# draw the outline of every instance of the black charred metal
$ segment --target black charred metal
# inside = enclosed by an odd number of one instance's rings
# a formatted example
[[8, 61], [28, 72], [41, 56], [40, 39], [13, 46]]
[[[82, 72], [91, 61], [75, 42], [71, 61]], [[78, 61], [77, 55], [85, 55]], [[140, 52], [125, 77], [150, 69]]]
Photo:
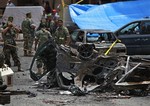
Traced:
[[[89, 54], [84, 54], [84, 49], [82, 49], [86, 46], [75, 51], [72, 51], [72, 48], [68, 46], [56, 46], [55, 42], [51, 41], [48, 41], [40, 48], [37, 51], [34, 58], [33, 59], [30, 69], [31, 78], [36, 81], [43, 77], [45, 74], [49, 72], [47, 79], [48, 84], [50, 85], [49, 88], [58, 86], [62, 89], [69, 90], [71, 91], [73, 95], [78, 96], [84, 95], [91, 91], [97, 90], [100, 91], [104, 92], [108, 89], [114, 90], [118, 93], [131, 94], [137, 95], [144, 96], [148, 95], [148, 87], [150, 84], [150, 69], [149, 60], [140, 58], [136, 58], [124, 55], [123, 56], [119, 55], [110, 55], [112, 56], [101, 55], [93, 50], [95, 48], [90, 48], [93, 52]], [[39, 77], [32, 71], [32, 67], [34, 60], [37, 56], [41, 56], [42, 57], [45, 68], [45, 73]], [[70, 78], [66, 78], [69, 76], [65, 76], [64, 77], [63, 72], [67, 72], [69, 74]], [[89, 49], [87, 49], [86, 53], [88, 53]], [[87, 58], [82, 58], [82, 56], [86, 57], [87, 55]], [[80, 49], [83, 51], [80, 53]], [[89, 88], [91, 84], [92, 88]], [[93, 46], [89, 46], [87, 47], [91, 47]]]
[[[45, 75], [56, 67], [56, 59], [57, 61], [56, 56], [57, 54], [56, 45], [53, 39], [49, 39], [49, 40], [44, 43], [44, 44], [40, 46], [36, 52], [34, 57], [33, 58], [32, 62], [29, 69], [30, 70], [30, 74], [31, 78], [35, 81], [37, 81], [43, 77]], [[42, 60], [44, 64], [45, 69], [43, 74], [39, 76], [37, 75], [36, 74], [32, 69], [34, 63], [36, 58], [38, 57], [36, 56], [40, 56], [40, 57]]]

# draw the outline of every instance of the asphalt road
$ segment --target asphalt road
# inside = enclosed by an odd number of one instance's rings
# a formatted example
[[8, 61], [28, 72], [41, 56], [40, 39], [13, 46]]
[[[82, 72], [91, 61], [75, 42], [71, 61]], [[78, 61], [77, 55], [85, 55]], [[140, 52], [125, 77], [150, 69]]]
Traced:
[[[57, 88], [49, 89], [45, 89], [42, 87], [38, 88], [34, 86], [33, 86], [35, 82], [30, 78], [29, 67], [31, 63], [31, 61], [33, 57], [24, 57], [23, 55], [23, 51], [22, 46], [23, 48], [23, 44], [22, 42], [18, 42], [19, 51], [19, 55], [22, 66], [22, 70], [23, 68], [24, 72], [19, 72], [15, 71], [18, 69], [16, 67], [12, 67], [13, 72], [14, 70], [13, 81], [13, 85], [12, 87], [8, 87], [8, 89], [12, 90], [25, 91], [29, 91], [33, 94], [31, 95], [27, 94], [11, 95], [11, 103], [9, 104], [5, 104], [5, 106], [150, 106], [150, 95], [145, 97], [137, 97], [125, 98], [127, 97], [120, 98], [116, 97], [115, 99], [116, 95], [108, 93], [92, 93], [85, 96], [75, 96], [68, 94], [61, 94], [61, 92], [65, 92]], [[45, 76], [42, 80], [42, 81], [46, 81], [46, 80]]]

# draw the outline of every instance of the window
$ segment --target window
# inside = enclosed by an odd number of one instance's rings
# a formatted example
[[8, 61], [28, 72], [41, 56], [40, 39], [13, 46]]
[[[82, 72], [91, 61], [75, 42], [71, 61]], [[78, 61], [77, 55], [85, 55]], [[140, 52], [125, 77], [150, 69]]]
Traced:
[[124, 34], [128, 35], [133, 34], [137, 35], [138, 34], [150, 34], [150, 21], [143, 21], [139, 22], [136, 22], [128, 25], [121, 30], [120, 29], [119, 35], [124, 35]]
[[103, 41], [107, 42], [111, 41], [115, 38], [113, 38], [113, 34], [111, 33], [87, 33], [87, 42], [105, 42]]
[[146, 22], [141, 22], [141, 25], [140, 23], [141, 31], [140, 29], [142, 35], [143, 34], [150, 34], [150, 21], [144, 21]]
[[119, 33], [120, 35], [127, 34], [134, 34], [138, 33], [140, 29], [139, 26], [139, 22], [135, 22], [137, 23], [133, 23], [129, 25], [122, 29]]

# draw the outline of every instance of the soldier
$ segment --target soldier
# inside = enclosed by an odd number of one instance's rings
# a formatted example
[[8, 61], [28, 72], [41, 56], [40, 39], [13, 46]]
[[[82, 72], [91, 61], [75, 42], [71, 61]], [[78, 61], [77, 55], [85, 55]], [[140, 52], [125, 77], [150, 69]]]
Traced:
[[[46, 29], [46, 23], [41, 23], [40, 26], [40, 30], [35, 33], [35, 51], [37, 47], [38, 44], [38, 49], [44, 42], [48, 41], [49, 38], [52, 37], [50, 32], [47, 30]], [[37, 58], [36, 65], [37, 63], [38, 73], [36, 74], [42, 74], [43, 73], [43, 69], [42, 65], [43, 63], [41, 59], [40, 60], [40, 56], [38, 56]]]
[[[58, 22], [57, 25], [58, 26], [55, 32], [52, 36], [54, 37], [56, 42], [58, 45], [58, 46], [62, 44], [65, 45], [69, 45], [70, 41], [70, 37], [68, 29], [64, 26], [63, 25], [63, 21], [61, 20], [56, 21]], [[54, 87], [59, 85], [61, 87], [62, 80], [61, 82], [60, 78], [61, 80], [61, 72], [60, 72], [57, 70], [52, 70], [52, 72], [51, 70], [47, 76], [47, 86], [48, 84], [47, 88], [49, 88]], [[59, 64], [57, 60], [57, 66]]]
[[[37, 31], [38, 31], [39, 29], [40, 31], [43, 26], [44, 25], [45, 27], [46, 23], [46, 18], [43, 16], [41, 19], [39, 27], [38, 26]], [[47, 28], [47, 30], [48, 30], [48, 29]]]
[[12, 24], [13, 20], [13, 17], [9, 16], [11, 17], [8, 17], [8, 22], [3, 26], [2, 35], [4, 42], [3, 50], [5, 58], [5, 62], [10, 68], [11, 66], [10, 57], [11, 55], [14, 62], [14, 66], [18, 66], [18, 71], [22, 71], [21, 66], [21, 65], [18, 55], [16, 47], [16, 43], [15, 40], [16, 34], [20, 31]]
[[24, 39], [24, 56], [28, 56], [32, 55], [32, 49], [34, 38], [34, 34], [36, 26], [33, 24], [32, 17], [31, 13], [27, 13], [26, 15], [26, 19], [22, 22], [22, 26], [21, 24]]
[[62, 20], [58, 20], [58, 26], [54, 34], [53, 33], [53, 37], [54, 37], [57, 44], [60, 45], [60, 44], [69, 45], [70, 41], [70, 37], [68, 29], [64, 26], [63, 25], [63, 21]]
[[54, 20], [53, 21], [52, 17], [51, 13], [47, 15], [46, 22], [46, 27], [49, 32], [50, 30], [51, 35], [52, 34], [54, 33], [56, 28], [55, 29], [56, 26]]

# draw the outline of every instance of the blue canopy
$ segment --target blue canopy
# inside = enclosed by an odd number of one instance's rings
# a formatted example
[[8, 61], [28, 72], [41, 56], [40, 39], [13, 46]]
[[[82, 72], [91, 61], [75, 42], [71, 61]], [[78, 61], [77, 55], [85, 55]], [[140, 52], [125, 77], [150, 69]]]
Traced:
[[79, 28], [84, 29], [104, 29], [114, 31], [116, 30], [125, 24], [134, 20], [149, 16], [150, 16], [150, 0], [136, 0], [132, 1], [120, 2], [111, 3], [100, 5], [92, 5], [88, 4], [84, 5], [76, 4], [69, 5], [69, 11], [73, 22], [77, 24]]

